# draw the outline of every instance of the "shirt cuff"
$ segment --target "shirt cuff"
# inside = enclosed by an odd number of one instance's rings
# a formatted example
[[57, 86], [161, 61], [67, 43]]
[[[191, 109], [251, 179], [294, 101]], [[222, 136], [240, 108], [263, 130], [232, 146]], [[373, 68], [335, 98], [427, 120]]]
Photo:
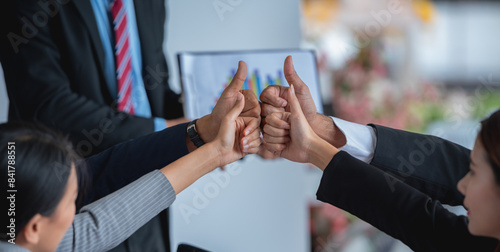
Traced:
[[165, 119], [156, 117], [154, 118], [154, 122], [155, 132], [157, 132], [163, 130], [163, 129], [167, 128], [167, 124]]
[[338, 150], [342, 150], [348, 153], [352, 156], [366, 163], [370, 163], [373, 158], [377, 140], [375, 130], [373, 127], [350, 122], [337, 118], [331, 117], [334, 123], [341, 131], [345, 135], [347, 143]]

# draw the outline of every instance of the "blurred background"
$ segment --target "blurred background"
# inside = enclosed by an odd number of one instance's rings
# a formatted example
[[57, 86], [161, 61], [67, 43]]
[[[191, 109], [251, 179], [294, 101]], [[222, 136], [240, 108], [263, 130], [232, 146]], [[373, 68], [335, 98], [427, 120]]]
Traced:
[[[170, 0], [166, 5], [168, 12], [165, 49], [170, 71], [170, 84], [175, 91], [181, 92], [176, 56], [178, 52], [272, 49], [312, 49], [316, 52], [324, 113], [359, 123], [375, 123], [397, 128], [440, 136], [471, 148], [479, 126], [478, 121], [500, 106], [500, 18], [500, 3], [493, 1], [359, 0], [188, 0], [180, 1]], [[179, 196], [172, 208], [172, 248], [180, 242], [188, 242], [213, 251], [410, 251], [404, 245], [354, 217], [334, 207], [322, 204], [315, 200], [315, 193], [321, 173], [314, 168], [285, 161], [265, 161], [257, 157], [251, 157], [230, 167], [229, 177], [217, 172], [201, 179]], [[8, 100], [0, 68], [0, 123], [7, 120]], [[459, 214], [461, 209], [451, 209]]]

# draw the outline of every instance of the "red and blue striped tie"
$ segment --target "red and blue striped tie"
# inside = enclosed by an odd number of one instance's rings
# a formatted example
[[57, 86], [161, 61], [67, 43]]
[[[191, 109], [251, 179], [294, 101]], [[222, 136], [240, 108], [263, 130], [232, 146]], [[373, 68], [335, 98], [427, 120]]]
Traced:
[[127, 14], [122, 0], [115, 0], [111, 9], [114, 27], [115, 37], [115, 47], [116, 69], [118, 88], [118, 111], [134, 114], [134, 108], [131, 97], [132, 91], [132, 68], [131, 55], [129, 41], [129, 34], [127, 25]]

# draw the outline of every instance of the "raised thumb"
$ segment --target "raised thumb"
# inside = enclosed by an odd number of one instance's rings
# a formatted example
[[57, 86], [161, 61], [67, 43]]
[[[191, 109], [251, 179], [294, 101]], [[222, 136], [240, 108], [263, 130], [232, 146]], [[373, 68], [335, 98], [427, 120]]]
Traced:
[[292, 83], [288, 91], [289, 92], [288, 99], [288, 104], [292, 115], [303, 115], [303, 111], [302, 110], [299, 102], [297, 97], [296, 97], [294, 85]]
[[242, 93], [238, 92], [237, 95], [237, 100], [235, 104], [231, 110], [229, 112], [226, 117], [230, 119], [232, 121], [236, 119], [241, 113], [243, 110], [245, 102], [244, 101], [244, 97]]

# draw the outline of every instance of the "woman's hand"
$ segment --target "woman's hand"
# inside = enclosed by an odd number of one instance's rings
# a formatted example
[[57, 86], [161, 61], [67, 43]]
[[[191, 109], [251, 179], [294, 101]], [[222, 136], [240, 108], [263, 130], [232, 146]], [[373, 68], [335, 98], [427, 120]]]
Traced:
[[266, 124], [263, 129], [264, 132], [263, 137], [265, 147], [276, 155], [292, 161], [304, 163], [312, 163], [322, 169], [326, 167], [333, 156], [338, 150], [319, 137], [312, 129], [303, 113], [299, 102], [296, 96], [293, 85], [286, 91], [289, 92], [288, 99], [289, 112], [282, 112], [274, 113], [266, 118]]
[[243, 157], [248, 154], [253, 154], [258, 152], [261, 143], [259, 126], [260, 122], [259, 118], [251, 117], [240, 117], [241, 114], [245, 105], [244, 95], [238, 92], [236, 104], [222, 120], [220, 128], [216, 137], [213, 142], [213, 147], [216, 149], [219, 156], [219, 166], [224, 166], [242, 158]]
[[240, 117], [245, 105], [243, 94], [237, 92], [236, 103], [222, 120], [215, 139], [165, 167], [161, 169], [170, 182], [176, 193], [178, 194], [202, 176], [217, 168], [238, 160], [247, 154], [252, 154], [257, 152], [261, 143], [259, 126], [260, 122], [260, 118], [250, 117]]

